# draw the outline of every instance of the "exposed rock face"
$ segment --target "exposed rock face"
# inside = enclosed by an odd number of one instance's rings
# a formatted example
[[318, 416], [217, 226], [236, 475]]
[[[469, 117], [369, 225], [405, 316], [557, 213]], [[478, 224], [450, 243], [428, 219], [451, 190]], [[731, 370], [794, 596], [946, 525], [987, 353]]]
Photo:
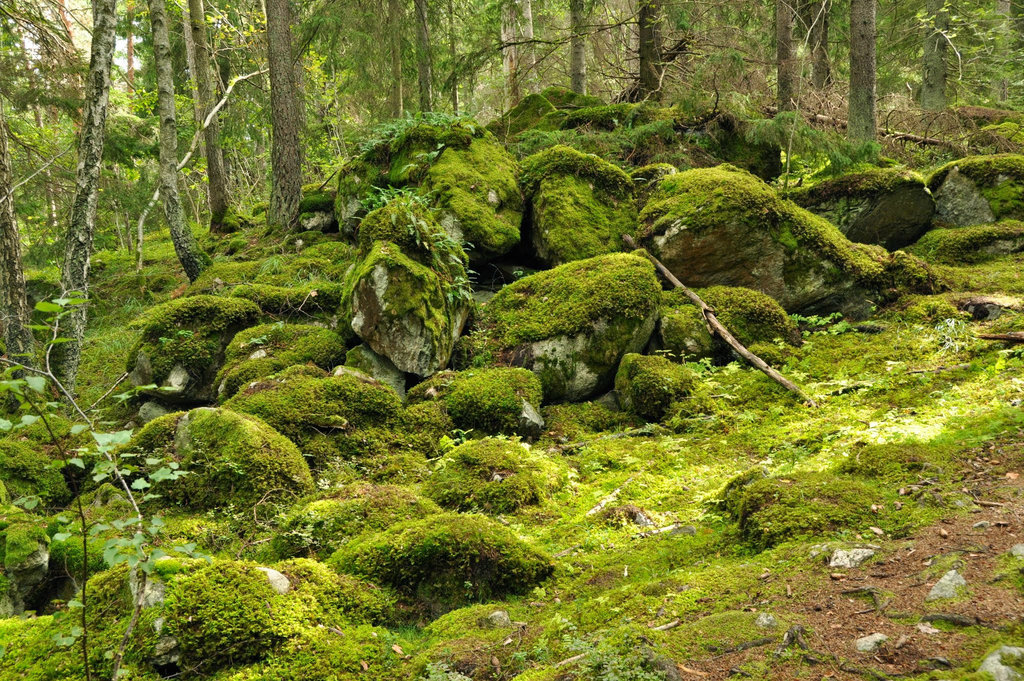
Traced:
[[405, 399], [406, 389], [406, 381], [404, 373], [395, 366], [388, 358], [378, 354], [364, 343], [348, 351], [346, 358], [346, 366], [357, 369], [395, 390], [401, 398]]
[[968, 583], [956, 569], [949, 571], [932, 587], [925, 600], [929, 602], [939, 600], [955, 598], [966, 590]]
[[962, 174], [955, 166], [946, 176], [941, 185], [936, 189], [935, 198], [938, 207], [937, 214], [940, 221], [955, 226], [966, 226], [993, 222], [995, 217], [987, 201], [973, 181]]
[[1024, 647], [1008, 646], [1004, 645], [985, 657], [978, 669], [979, 673], [989, 673], [994, 681], [1017, 681], [1022, 678], [1022, 674], [1009, 665], [1012, 664], [1019, 665], [1020, 658], [1024, 658]]
[[860, 567], [865, 561], [871, 558], [875, 555], [875, 550], [864, 548], [854, 548], [852, 549], [840, 549], [835, 551], [832, 555], [829, 561], [829, 567], [833, 568], [848, 569]]
[[30, 522], [14, 524], [6, 528], [2, 576], [7, 582], [6, 587], [0, 594], [0, 616], [7, 617], [23, 613], [26, 608], [26, 603], [32, 596], [37, 587], [45, 580], [48, 571], [50, 556], [49, 539], [42, 527]]
[[934, 173], [927, 183], [936, 200], [938, 221], [954, 227], [984, 224], [1007, 218], [1024, 219], [1024, 155], [1000, 154], [996, 155], [969, 157], [947, 164]]
[[907, 171], [892, 169], [879, 170], [853, 174], [824, 182], [805, 189], [792, 192], [789, 196], [797, 204], [830, 221], [851, 241], [882, 246], [889, 250], [897, 250], [915, 242], [930, 227], [935, 211], [935, 203], [921, 178]]

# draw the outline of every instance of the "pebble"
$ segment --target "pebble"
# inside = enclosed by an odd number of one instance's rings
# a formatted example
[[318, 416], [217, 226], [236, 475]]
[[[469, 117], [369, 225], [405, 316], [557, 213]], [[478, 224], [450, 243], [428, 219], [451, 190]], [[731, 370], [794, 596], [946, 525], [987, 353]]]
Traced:
[[978, 669], [979, 673], [988, 672], [994, 681], [1017, 681], [1023, 678], [1021, 674], [1003, 662], [1005, 658], [1024, 658], [1024, 647], [1016, 647], [1004, 645], [985, 657]]
[[989, 521], [980, 521], [973, 524], [972, 527], [974, 529], [986, 529], [992, 526]]
[[925, 600], [929, 602], [937, 600], [956, 598], [960, 591], [968, 586], [967, 581], [961, 576], [957, 570], [950, 570], [932, 587]]
[[270, 568], [262, 567], [256, 568], [265, 574], [271, 586], [278, 594], [283, 595], [287, 594], [291, 588], [290, 582], [286, 576], [278, 571]]
[[484, 627], [497, 629], [500, 628], [507, 628], [513, 626], [509, 614], [503, 610], [496, 610], [483, 619], [481, 623]]
[[755, 621], [755, 626], [762, 629], [775, 629], [778, 625], [778, 620], [771, 614], [762, 612], [757, 617]]
[[860, 567], [865, 561], [871, 558], [876, 554], [874, 550], [863, 548], [855, 548], [853, 549], [841, 549], [837, 550], [833, 553], [829, 562], [829, 567], [847, 569]]
[[875, 633], [870, 635], [860, 638], [855, 641], [856, 650], [860, 652], [869, 653], [877, 651], [890, 637], [880, 633]]
[[1024, 559], [1024, 543], [1020, 543], [1013, 546], [1010, 550], [1010, 555], [1016, 558], [1020, 558]]

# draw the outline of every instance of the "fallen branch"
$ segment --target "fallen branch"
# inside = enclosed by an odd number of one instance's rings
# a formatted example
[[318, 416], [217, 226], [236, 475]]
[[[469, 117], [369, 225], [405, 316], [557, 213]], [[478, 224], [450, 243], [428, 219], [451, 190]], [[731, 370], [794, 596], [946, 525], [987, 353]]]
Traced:
[[[795, 394], [808, 406], [817, 407], [816, 403], [809, 397], [796, 385], [767, 364], [764, 360], [751, 352], [737, 340], [717, 318], [713, 309], [706, 304], [697, 294], [687, 287], [666, 268], [659, 260], [649, 253], [645, 254], [662, 275], [677, 288], [681, 289], [688, 298], [699, 308], [707, 326], [712, 335], [717, 335], [750, 364], [767, 375], [774, 381]], [[627, 246], [633, 249], [637, 248], [635, 241], [628, 235], [623, 235], [623, 239]]]
[[633, 480], [635, 476], [635, 474], [628, 477], [622, 484], [601, 500], [585, 514], [588, 517], [593, 515], [603, 510], [608, 504], [613, 502], [617, 499], [623, 488]]
[[659, 626], [649, 627], [654, 631], [667, 631], [677, 627], [681, 624], [681, 620], [677, 618], [668, 623]]
[[977, 338], [984, 340], [999, 341], [1017, 344], [1024, 343], [1024, 332], [1008, 332], [1010, 333], [998, 334], [977, 334]]

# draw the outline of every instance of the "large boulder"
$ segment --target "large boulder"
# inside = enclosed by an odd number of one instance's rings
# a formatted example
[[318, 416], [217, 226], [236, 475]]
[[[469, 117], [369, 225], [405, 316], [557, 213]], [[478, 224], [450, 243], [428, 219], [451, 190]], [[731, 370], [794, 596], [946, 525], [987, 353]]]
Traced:
[[224, 362], [226, 346], [238, 332], [255, 324], [260, 314], [260, 308], [248, 300], [208, 295], [198, 295], [170, 301], [150, 309], [133, 326], [141, 330], [140, 337], [128, 355], [127, 368], [129, 379], [135, 386], [157, 386], [142, 391], [164, 402], [187, 405], [212, 402], [216, 395], [215, 379]]
[[897, 250], [915, 242], [930, 226], [935, 210], [934, 202], [922, 178], [915, 173], [900, 169], [874, 169], [867, 171], [854, 173], [792, 191], [788, 195], [795, 203], [832, 222], [851, 241], [882, 246], [889, 250]]
[[622, 250], [622, 235], [632, 233], [636, 230], [637, 217], [632, 180], [624, 171], [594, 155], [582, 153], [561, 144], [529, 157], [523, 163], [522, 184], [531, 206], [532, 245], [538, 257], [551, 266]]
[[427, 400], [440, 400], [456, 427], [479, 434], [516, 434], [532, 437], [538, 436], [544, 423], [538, 412], [543, 395], [541, 382], [536, 375], [526, 369], [509, 367], [492, 367], [453, 372], [441, 372], [410, 390], [409, 400], [413, 404]]
[[426, 377], [447, 366], [455, 341], [460, 334], [470, 311], [472, 299], [463, 251], [433, 219], [430, 213], [418, 201], [399, 197], [367, 216], [360, 227], [360, 247], [363, 257], [350, 273], [346, 284], [347, 302], [351, 309], [352, 329], [373, 351], [387, 358], [401, 371]]
[[968, 157], [945, 165], [935, 172], [929, 180], [928, 185], [934, 195], [937, 208], [937, 220], [950, 226], [958, 227], [989, 223], [1005, 218], [1024, 219], [1024, 155], [1000, 154], [996, 155]]
[[635, 354], [628, 354], [623, 359], [615, 378], [615, 388], [619, 402], [624, 409], [650, 422], [658, 422], [666, 415], [673, 403], [689, 395], [696, 381], [696, 377], [691, 370], [664, 357]]
[[45, 526], [18, 509], [12, 507], [0, 508], [0, 545], [2, 556], [0, 575], [0, 617], [9, 617], [24, 612], [38, 588], [44, 581], [48, 573], [50, 558], [50, 539], [45, 530]]
[[691, 287], [740, 286], [755, 289], [772, 296], [789, 312], [811, 313], [841, 311], [855, 316], [866, 315], [879, 298], [894, 291], [930, 291], [935, 286], [931, 274], [921, 262], [901, 252], [891, 254], [879, 247], [849, 242], [833, 224], [778, 196], [772, 188], [749, 173], [728, 165], [712, 168], [689, 170], [665, 177], [640, 215], [642, 240], [659, 259]]
[[997, 256], [1021, 252], [1024, 248], [1024, 222], [1013, 220], [1007, 220], [992, 224], [986, 224], [944, 229], [936, 229], [928, 232], [908, 250], [912, 253], [930, 262], [949, 264], [965, 264], [982, 262]]
[[481, 361], [530, 369], [540, 377], [546, 401], [578, 401], [590, 398], [610, 388], [619, 362], [626, 353], [642, 351], [650, 338], [658, 317], [662, 289], [650, 261], [637, 255], [618, 253], [573, 262], [523, 278], [499, 291], [481, 310], [476, 331], [470, 342]]

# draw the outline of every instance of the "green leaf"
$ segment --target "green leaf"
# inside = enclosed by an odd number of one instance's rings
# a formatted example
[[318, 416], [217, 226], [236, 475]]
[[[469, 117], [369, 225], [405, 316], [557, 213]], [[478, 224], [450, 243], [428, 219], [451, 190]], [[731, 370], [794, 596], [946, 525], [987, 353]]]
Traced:
[[26, 376], [24, 379], [25, 383], [33, 390], [38, 393], [42, 393], [45, 391], [46, 383], [46, 379], [41, 376]]
[[75, 424], [71, 427], [70, 432], [73, 436], [81, 433], [87, 430], [88, 426], [84, 424]]
[[68, 532], [58, 532], [53, 536], [53, 540], [59, 542], [64, 542], [72, 536], [72, 533]]
[[132, 430], [123, 430], [111, 433], [103, 433], [93, 432], [92, 435], [99, 446], [108, 446], [126, 444], [131, 440]]
[[10, 431], [13, 427], [13, 423], [6, 419], [0, 418], [0, 431]]
[[25, 427], [33, 425], [40, 420], [38, 416], [30, 414], [26, 414], [21, 416], [21, 426]]
[[142, 478], [134, 480], [131, 486], [132, 489], [141, 491], [152, 486], [147, 480]]
[[73, 465], [81, 469], [85, 469], [85, 464], [83, 460], [79, 457], [74, 457], [69, 460], [69, 464]]
[[62, 306], [48, 301], [39, 301], [35, 306], [35, 310], [46, 313], [53, 313], [62, 311]]

